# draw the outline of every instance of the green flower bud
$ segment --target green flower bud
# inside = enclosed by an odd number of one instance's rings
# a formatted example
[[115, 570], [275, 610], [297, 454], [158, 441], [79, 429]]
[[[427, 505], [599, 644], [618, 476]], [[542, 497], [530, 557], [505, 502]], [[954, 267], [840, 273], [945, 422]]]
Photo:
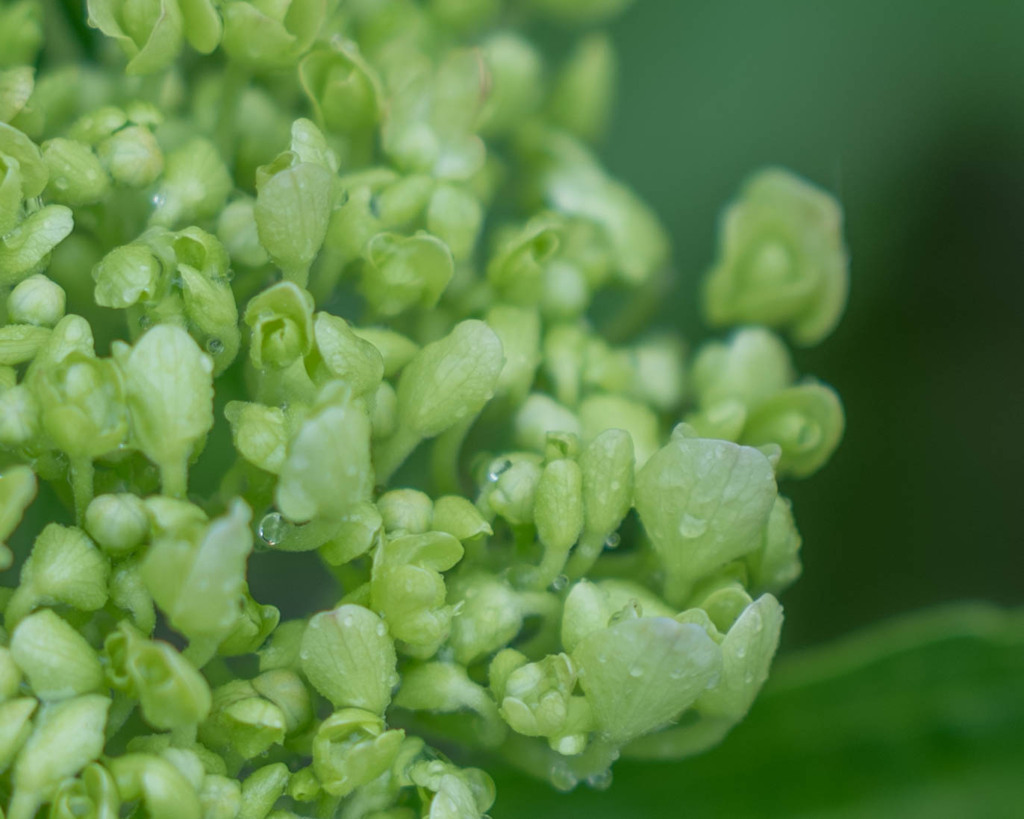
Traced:
[[367, 328], [360, 328], [352, 327], [353, 334], [371, 343], [381, 354], [384, 364], [384, 376], [390, 378], [396, 374], [414, 358], [419, 349], [417, 344], [403, 335], [388, 329], [371, 327]]
[[579, 401], [587, 347], [589, 339], [583, 328], [576, 324], [559, 324], [547, 330], [543, 343], [544, 368], [554, 387], [554, 395], [559, 402], [570, 407], [575, 407]]
[[15, 661], [25, 674], [32, 689], [39, 698], [45, 701], [61, 700], [99, 690], [104, 684], [103, 671], [97, 654], [84, 638], [70, 625], [48, 608], [24, 617], [13, 631], [10, 648]]
[[150, 224], [173, 227], [210, 218], [219, 213], [234, 185], [233, 179], [215, 146], [207, 139], [195, 138], [168, 154], [160, 187], [154, 198], [155, 207], [150, 219]]
[[[315, 517], [323, 517], [337, 521], [355, 504], [370, 499], [375, 479], [370, 461], [370, 421], [364, 403], [352, 398], [347, 389], [335, 390], [328, 384], [324, 404], [308, 415], [289, 444], [287, 459], [282, 467], [275, 497], [277, 507], [284, 516], [295, 522], [307, 521]], [[345, 453], [340, 459], [337, 453]]]
[[774, 442], [783, 449], [778, 465], [779, 476], [807, 477], [822, 467], [835, 451], [843, 434], [845, 422], [842, 406], [836, 392], [825, 384], [808, 382], [779, 391], [759, 404], [751, 411], [741, 437], [742, 443], [757, 447]]
[[140, 562], [137, 557], [119, 563], [113, 572], [109, 585], [111, 602], [118, 608], [130, 613], [133, 621], [139, 630], [145, 634], [151, 634], [156, 624], [156, 613], [152, 597], [146, 588], [140, 572]]
[[481, 508], [492, 515], [497, 514], [514, 526], [532, 524], [534, 505], [537, 488], [542, 472], [540, 457], [532, 454], [513, 453], [508, 456], [498, 458], [491, 462], [486, 474], [486, 482], [481, 493], [479, 504]]
[[105, 651], [110, 660], [109, 674], [113, 684], [140, 701], [143, 716], [148, 723], [160, 731], [197, 725], [208, 716], [211, 706], [211, 696], [208, 684], [201, 674], [167, 642], [146, 640], [123, 620], [117, 631], [110, 633], [105, 642]]
[[434, 307], [452, 277], [454, 269], [452, 255], [446, 245], [435, 237], [421, 231], [410, 237], [404, 237], [389, 233], [380, 233], [371, 239], [366, 249], [367, 259], [361, 281], [361, 291], [375, 311], [385, 316], [393, 316], [415, 307], [426, 309]]
[[43, 41], [43, 10], [38, 4], [27, 0], [5, 4], [0, 10], [0, 52], [3, 56], [2, 65], [12, 65], [22, 63], [34, 63]]
[[654, 455], [636, 477], [635, 504], [645, 529], [666, 571], [666, 599], [682, 603], [694, 583], [721, 566], [756, 549], [777, 493], [772, 468], [767, 458], [757, 450], [721, 441], [686, 437], [686, 431], [677, 429], [669, 443]]
[[368, 129], [377, 122], [381, 105], [381, 82], [376, 72], [362, 56], [356, 43], [351, 40], [331, 40], [329, 47], [313, 49], [299, 64], [299, 76], [303, 89], [310, 100], [318, 120], [330, 131], [336, 133], [351, 133]]
[[684, 347], [678, 338], [666, 335], [640, 343], [629, 351], [633, 359], [631, 394], [662, 412], [670, 412], [676, 409], [684, 397]]
[[341, 565], [365, 554], [373, 547], [383, 529], [383, 519], [376, 506], [368, 501], [354, 504], [342, 518], [341, 526], [336, 535], [319, 550], [327, 564], [335, 566]]
[[383, 443], [374, 456], [379, 478], [385, 481], [422, 439], [434, 437], [453, 425], [478, 413], [492, 396], [503, 365], [501, 343], [492, 330], [481, 321], [469, 320], [460, 323], [445, 337], [424, 347], [403, 370], [398, 386], [399, 429], [395, 436]]
[[102, 495], [94, 498], [86, 510], [84, 525], [86, 530], [103, 550], [112, 556], [121, 556], [131, 553], [143, 543], [148, 535], [150, 523], [145, 505], [136, 495], [128, 493]]
[[487, 277], [502, 298], [514, 304], [529, 306], [537, 303], [540, 298], [544, 266], [558, 248], [561, 223], [556, 219], [549, 216], [541, 216], [532, 220], [516, 233], [506, 232], [487, 265]]
[[71, 210], [61, 205], [46, 205], [33, 213], [0, 238], [0, 286], [10, 286], [39, 271], [44, 265], [48, 254], [71, 233], [74, 224]]
[[300, 769], [292, 774], [288, 784], [287, 792], [289, 797], [298, 802], [313, 802], [322, 791], [320, 782], [311, 766]]
[[428, 495], [417, 490], [407, 489], [396, 489], [381, 495], [377, 502], [377, 507], [381, 515], [384, 525], [388, 532], [401, 532], [409, 534], [421, 534], [430, 530], [433, 513], [433, 504]]
[[540, 104], [543, 68], [541, 57], [535, 48], [523, 38], [509, 33], [497, 33], [484, 42], [481, 49], [483, 59], [490, 76], [490, 92], [481, 114], [481, 132], [488, 134], [498, 134], [512, 129], [533, 114]]
[[283, 794], [289, 778], [288, 767], [282, 763], [275, 763], [258, 768], [242, 782], [242, 804], [237, 819], [265, 819], [278, 799]]
[[[29, 324], [10, 324], [0, 328], [0, 363], [6, 366], [15, 366], [32, 360], [49, 340], [51, 333], [48, 328]], [[12, 403], [19, 403], [15, 400], [11, 398]]]
[[492, 528], [477, 508], [468, 499], [454, 495], [446, 495], [441, 497], [434, 503], [431, 527], [434, 531], [447, 532], [461, 541], [471, 541], [485, 535], [493, 534]]
[[[308, 277], [309, 268], [324, 242], [331, 213], [332, 173], [322, 165], [300, 161], [294, 152], [285, 152], [271, 163], [258, 169], [256, 183], [257, 195], [254, 213], [260, 242], [272, 259], [282, 270], [288, 280], [304, 285]], [[235, 8], [249, 4], [236, 0], [227, 8]]]
[[579, 543], [567, 567], [568, 575], [575, 577], [586, 574], [605, 548], [616, 548], [619, 537], [616, 531], [633, 503], [634, 479], [634, 452], [632, 437], [623, 429], [609, 429], [596, 436], [583, 451], [578, 460], [582, 476], [583, 530]]
[[215, 4], [212, 0], [180, 0], [185, 36], [191, 46], [197, 51], [203, 54], [210, 54], [215, 50], [220, 41], [223, 31], [223, 25]]
[[449, 249], [454, 259], [459, 262], [466, 261], [471, 258], [481, 231], [484, 216], [482, 207], [479, 201], [472, 193], [452, 185], [440, 185], [434, 189], [427, 207], [426, 222], [428, 231], [439, 238]]
[[534, 584], [542, 588], [554, 581], [564, 568], [570, 550], [577, 540], [583, 528], [584, 518], [584, 506], [581, 468], [574, 460], [562, 459], [547, 463], [538, 482], [534, 507], [534, 519], [539, 540], [544, 548], [543, 558], [535, 573], [529, 575]]
[[63, 288], [44, 276], [37, 274], [26, 279], [16, 286], [7, 297], [8, 318], [10, 322], [48, 327], [53, 327], [64, 315], [66, 296]]
[[102, 200], [108, 193], [110, 186], [110, 178], [90, 146], [74, 140], [58, 138], [47, 141], [41, 147], [43, 159], [49, 170], [49, 179], [47, 190], [50, 198], [57, 203], [72, 206], [91, 204]]
[[260, 404], [237, 401], [231, 401], [225, 407], [224, 413], [231, 426], [234, 445], [240, 455], [254, 465], [274, 474], [278, 473], [284, 464], [288, 439], [287, 421], [284, 412], [276, 407], [268, 407]]
[[0, 71], [0, 122], [11, 123], [23, 109], [33, 94], [35, 68], [28, 65], [17, 65], [7, 70]]
[[269, 366], [281, 369], [307, 355], [312, 348], [314, 337], [313, 314], [314, 305], [312, 297], [309, 293], [291, 282], [281, 282], [264, 291], [249, 302], [244, 315], [245, 322], [252, 330], [250, 354], [254, 366], [258, 369]]
[[752, 323], [786, 329], [798, 345], [816, 344], [832, 331], [844, 308], [848, 286], [847, 259], [841, 236], [842, 215], [837, 201], [827, 193], [782, 169], [768, 169], [757, 174], [745, 185], [740, 199], [727, 209], [721, 222], [718, 261], [706, 280], [704, 304], [709, 320], [716, 325]]
[[243, 501], [236, 499], [232, 503], [227, 514], [214, 520], [192, 540], [171, 533], [154, 541], [141, 566], [143, 579], [158, 606], [165, 612], [172, 626], [192, 639], [210, 636], [224, 637], [239, 617], [238, 601], [244, 591], [246, 560], [252, 548], [252, 535], [249, 525], [252, 514]]
[[582, 401], [579, 407], [579, 416], [582, 428], [582, 436], [585, 442], [593, 441], [603, 432], [609, 429], [622, 429], [629, 433], [632, 439], [638, 469], [644, 465], [659, 446], [661, 436], [659, 429], [657, 416], [646, 406], [618, 395], [604, 394], [597, 394], [588, 397]]
[[146, 809], [146, 815], [152, 819], [201, 819], [201, 805], [195, 789], [185, 776], [170, 762], [157, 755], [138, 753], [130, 753], [111, 759], [109, 765], [122, 799], [127, 802], [141, 800]]
[[313, 711], [308, 690], [300, 677], [293, 671], [286, 669], [278, 669], [265, 672], [252, 680], [252, 686], [258, 694], [278, 707], [284, 715], [286, 734], [292, 734], [306, 727], [313, 720]]
[[261, 605], [246, 591], [243, 595], [239, 616], [229, 634], [223, 640], [218, 648], [218, 653], [223, 656], [237, 656], [251, 653], [259, 649], [280, 621], [280, 611], [274, 605]]
[[440, 573], [455, 566], [464, 554], [463, 546], [452, 536], [442, 532], [428, 532], [424, 534], [402, 535], [382, 542], [375, 553], [371, 587], [371, 606], [387, 620], [389, 629], [394, 638], [408, 644], [407, 649], [416, 656], [431, 656], [447, 638], [451, 619], [451, 608], [445, 605], [445, 584]]
[[217, 701], [221, 695], [218, 690], [214, 699], [214, 713], [211, 719], [219, 723], [218, 728], [226, 742], [222, 743], [208, 739], [214, 746], [227, 745], [244, 759], [252, 759], [265, 753], [274, 745], [282, 743], [286, 733], [286, 717], [279, 707], [269, 701], [256, 696], [235, 699], [233, 692], [229, 701], [222, 704]]
[[667, 234], [654, 212], [629, 189], [606, 175], [594, 158], [585, 148], [566, 134], [547, 132], [542, 135], [540, 187], [546, 204], [558, 213], [591, 221], [599, 227], [610, 247], [614, 272], [625, 284], [638, 285], [647, 281], [664, 268], [668, 261], [669, 245]]
[[600, 729], [610, 743], [621, 744], [667, 724], [693, 703], [720, 672], [722, 660], [719, 648], [701, 627], [691, 624], [682, 624], [668, 618], [656, 617], [624, 620], [588, 635], [573, 649], [572, 658], [577, 667], [581, 685]]
[[517, 406], [524, 400], [533, 383], [540, 358], [540, 319], [537, 311], [531, 308], [520, 308], [504, 305], [497, 305], [487, 312], [486, 320], [501, 342], [505, 360], [496, 388], [496, 395], [505, 396], [510, 404]]
[[285, 668], [298, 668], [300, 663], [300, 649], [302, 637], [307, 623], [303, 620], [291, 620], [283, 623], [274, 629], [269, 639], [259, 651], [259, 668], [261, 672]]
[[19, 129], [0, 121], [0, 156], [5, 156], [4, 165], [9, 171], [12, 163], [17, 169], [21, 189], [20, 198], [29, 199], [39, 196], [45, 188], [49, 177], [49, 172], [39, 149], [32, 140]]
[[130, 350], [123, 345], [114, 346], [114, 354], [122, 369], [134, 436], [141, 451], [160, 468], [164, 493], [174, 496], [184, 495], [187, 483], [187, 462], [195, 446], [202, 441], [213, 425], [212, 361], [199, 348], [186, 331], [176, 326], [160, 325], [149, 330]]
[[314, 688], [339, 708], [356, 707], [381, 715], [390, 701], [392, 688], [397, 681], [395, 649], [384, 622], [374, 613], [358, 605], [344, 605], [328, 612], [322, 612], [312, 617], [302, 637], [300, 657], [304, 674]]
[[208, 516], [197, 506], [188, 501], [156, 495], [145, 499], [143, 502], [150, 521], [150, 541], [165, 536], [191, 538], [203, 529], [208, 521]]
[[43, 407], [42, 422], [44, 430], [58, 448], [67, 453], [71, 459], [93, 459], [114, 449], [124, 442], [128, 432], [128, 424], [121, 376], [113, 362], [106, 359], [99, 359], [77, 352], [71, 352], [55, 367], [42, 371], [36, 383], [37, 394]]
[[10, 627], [39, 605], [64, 604], [83, 611], [92, 611], [102, 608], [107, 600], [107, 584], [110, 573], [109, 562], [86, 535], [79, 529], [50, 523], [46, 526], [35, 540], [31, 553], [23, 566], [19, 586], [8, 605], [6, 613], [6, 624]]
[[518, 733], [528, 736], [557, 736], [562, 733], [568, 720], [570, 698], [576, 683], [576, 673], [571, 660], [566, 654], [548, 655], [539, 662], [525, 664], [514, 671], [504, 680], [500, 712], [505, 721]]
[[22, 672], [15, 662], [10, 650], [5, 647], [0, 647], [0, 703], [13, 699], [19, 692], [22, 679]]
[[269, 255], [260, 243], [254, 215], [255, 200], [248, 196], [231, 201], [219, 214], [217, 226], [217, 235], [228, 251], [233, 262], [251, 267], [259, 267], [269, 262]]
[[[147, 187], [157, 180], [164, 169], [164, 156], [151, 130], [141, 125], [129, 125], [107, 137], [97, 144], [96, 153], [101, 163], [110, 175], [114, 182], [125, 187], [138, 189]], [[175, 2], [175, 0], [159, 0], [163, 2]]]
[[39, 703], [36, 699], [28, 697], [7, 700], [0, 704], [0, 772], [5, 772], [17, 756], [32, 730], [31, 719]]
[[498, 746], [509, 733], [488, 690], [470, 679], [465, 668], [451, 663], [441, 662], [431, 662], [406, 668], [402, 676], [402, 685], [395, 697], [395, 706], [414, 711], [425, 711], [443, 714], [453, 714], [466, 713], [469, 717], [468, 734], [476, 744], [486, 747]]
[[18, 385], [0, 393], [0, 445], [11, 448], [16, 448], [27, 443], [38, 434], [40, 409], [31, 391], [25, 385]]
[[737, 400], [750, 407], [790, 385], [795, 377], [789, 352], [779, 337], [766, 329], [757, 327], [738, 330], [727, 342], [710, 342], [699, 350], [692, 367], [692, 381], [694, 390], [701, 406], [706, 408], [715, 406], [729, 400]]
[[386, 730], [383, 718], [364, 710], [348, 708], [336, 712], [320, 724], [313, 741], [313, 769], [324, 790], [334, 796], [346, 796], [357, 788], [370, 782], [386, 771], [393, 764], [405, 736], [404, 731]]
[[168, 67], [182, 49], [183, 19], [177, 0], [156, 0], [144, 6], [130, 4], [125, 0], [87, 0], [89, 26], [100, 29], [105, 35], [116, 40], [129, 60], [126, 70], [128, 74], [143, 74], [154, 73]]
[[578, 436], [582, 431], [579, 419], [573, 412], [545, 394], [533, 393], [523, 402], [515, 418], [516, 443], [524, 448], [537, 452], [543, 452], [546, 447], [549, 433], [565, 433]]
[[323, 22], [326, 8], [323, 0], [288, 0], [282, 3], [271, 4], [231, 0], [221, 7], [224, 20], [223, 49], [236, 61], [254, 67], [277, 68], [293, 64], [312, 44]]
[[721, 678], [717, 685], [703, 693], [696, 703], [696, 707], [703, 715], [723, 717], [734, 721], [743, 717], [749, 709], [766, 678], [777, 647], [782, 623], [782, 608], [772, 595], [767, 594], [750, 603], [728, 631], [721, 646], [722, 662]]
[[717, 631], [723, 634], [727, 632], [740, 614], [753, 601], [742, 584], [746, 580], [743, 567], [732, 563], [716, 575], [700, 583], [693, 591], [691, 599], [694, 605], [705, 612]]
[[241, 785], [237, 780], [218, 775], [206, 775], [203, 780], [202, 786], [199, 792], [199, 797], [203, 819], [236, 819], [240, 812], [242, 804], [242, 796]]
[[0, 542], [6, 541], [17, 527], [25, 511], [36, 496], [37, 484], [35, 475], [29, 467], [22, 465], [4, 466], [0, 476]]
[[617, 61], [612, 41], [603, 31], [582, 37], [560, 69], [547, 105], [549, 115], [554, 123], [585, 142], [593, 142], [605, 133], [615, 92]]
[[185, 314], [192, 332], [202, 344], [214, 361], [214, 376], [219, 375], [233, 362], [241, 343], [241, 335], [238, 326], [238, 315], [233, 292], [226, 278], [209, 278], [188, 264], [179, 264], [178, 271], [181, 278]]
[[449, 763], [436, 760], [431, 762], [420, 762], [411, 769], [410, 778], [421, 790], [421, 797], [425, 802], [429, 796], [429, 810], [423, 814], [428, 819], [481, 819], [494, 802], [495, 794], [494, 783], [487, 774], [478, 769], [459, 769]]
[[388, 381], [382, 381], [378, 386], [372, 398], [372, 412], [371, 416], [372, 434], [374, 441], [387, 439], [397, 432], [398, 420], [397, 393]]
[[68, 130], [68, 137], [77, 141], [93, 146], [123, 127], [127, 125], [129, 121], [124, 109], [110, 105], [102, 105], [81, 115]]
[[123, 309], [142, 301], [149, 301], [155, 299], [160, 282], [162, 265], [151, 249], [144, 242], [133, 242], [113, 249], [97, 264], [92, 268], [92, 277], [95, 283], [94, 298], [100, 306]]
[[487, 574], [475, 573], [457, 577], [450, 582], [449, 597], [454, 607], [449, 643], [457, 663], [468, 666], [510, 643], [522, 628], [524, 613], [519, 597], [504, 581]]
[[120, 804], [115, 782], [111, 774], [98, 763], [92, 763], [84, 769], [79, 779], [66, 780], [62, 783], [53, 800], [49, 815], [50, 819], [118, 819]]
[[747, 556], [747, 564], [750, 572], [751, 588], [777, 594], [793, 583], [799, 576], [802, 569], [799, 553], [802, 540], [794, 522], [791, 503], [781, 496], [777, 496], [765, 528], [761, 547]]
[[50, 800], [63, 780], [76, 775], [87, 764], [97, 759], [102, 752], [104, 743], [104, 731], [110, 700], [103, 696], [90, 694], [47, 706], [40, 712], [33, 731], [22, 749], [14, 766], [13, 779], [14, 790], [8, 810], [8, 819], [32, 819], [39, 805]]
[[380, 385], [384, 371], [384, 363], [380, 352], [369, 342], [357, 336], [343, 318], [319, 311], [314, 319], [314, 334], [318, 356], [311, 368], [320, 382], [336, 378], [344, 380], [351, 388], [355, 395], [368, 395]]

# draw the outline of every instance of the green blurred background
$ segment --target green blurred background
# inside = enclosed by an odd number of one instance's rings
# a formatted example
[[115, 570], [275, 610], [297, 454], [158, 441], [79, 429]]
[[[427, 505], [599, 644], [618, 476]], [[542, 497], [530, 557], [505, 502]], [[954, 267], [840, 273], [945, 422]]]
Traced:
[[[766, 164], [782, 164], [834, 192], [845, 207], [852, 285], [848, 311], [838, 331], [817, 348], [798, 353], [798, 367], [836, 386], [849, 415], [846, 437], [834, 460], [810, 481], [787, 485], [804, 539], [804, 576], [783, 598], [787, 613], [780, 667], [784, 675], [800, 663], [785, 657], [895, 615], [950, 601], [972, 599], [1020, 606], [1024, 596], [1024, 199], [1024, 2], [915, 0], [640, 0], [613, 28], [621, 59], [619, 100], [604, 155], [609, 167], [654, 205], [673, 235], [680, 290], [663, 317], [686, 327], [695, 326], [697, 283], [713, 257], [717, 214], [750, 172]], [[652, 767], [620, 762], [612, 790], [601, 795], [584, 789], [557, 801], [511, 774], [500, 778], [495, 817], [730, 817], [735, 816], [1024, 817], [1024, 650], [1019, 639], [948, 641], [800, 690], [778, 683], [720, 748], [700, 759]]]

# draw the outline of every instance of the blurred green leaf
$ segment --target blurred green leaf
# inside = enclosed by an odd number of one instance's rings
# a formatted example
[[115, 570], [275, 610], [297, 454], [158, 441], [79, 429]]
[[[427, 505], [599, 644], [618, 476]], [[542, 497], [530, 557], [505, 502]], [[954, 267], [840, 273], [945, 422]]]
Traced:
[[810, 819], [916, 819], [1009, 819], [1019, 817], [1024, 798], [1024, 695], [1024, 611], [966, 604], [908, 615], [831, 644], [780, 659], [750, 715], [718, 748], [700, 757], [669, 764], [625, 760], [616, 765], [614, 786], [604, 792], [583, 789], [556, 799], [548, 786], [507, 770], [494, 772], [501, 797], [492, 813], [495, 819], [559, 816], [618, 817], [742, 817]]

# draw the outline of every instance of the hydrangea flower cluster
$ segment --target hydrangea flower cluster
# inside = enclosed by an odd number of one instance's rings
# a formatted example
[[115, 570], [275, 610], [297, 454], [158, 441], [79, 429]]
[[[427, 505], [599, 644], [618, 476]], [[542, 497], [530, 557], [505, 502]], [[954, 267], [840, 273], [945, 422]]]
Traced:
[[[819, 342], [835, 325], [845, 300], [846, 262], [835, 201], [781, 169], [757, 174], [726, 213], [704, 300], [710, 323], [739, 329], [690, 353], [678, 332], [648, 326], [669, 270], [669, 238], [652, 211], [601, 167], [590, 147], [603, 131], [614, 87], [614, 49], [598, 25], [628, 3], [613, 0], [90, 0], [80, 19], [33, 0], [0, 6], [0, 542], [8, 541], [33, 503], [45, 505], [41, 530], [17, 532], [26, 549], [0, 548], [11, 586], [0, 593], [0, 789], [8, 819], [150, 817], [154, 819], [287, 819], [294, 817], [477, 819], [496, 798], [486, 761], [504, 758], [568, 790], [581, 781], [604, 788], [619, 754], [671, 759], [712, 746], [746, 713], [768, 673], [783, 617], [776, 595], [799, 575], [799, 536], [777, 480], [809, 476], [828, 459], [842, 435], [843, 409], [829, 386], [797, 376], [780, 332], [802, 345]], [[274, 601], [252, 598], [246, 568], [268, 550], [316, 553], [342, 587], [336, 607], [282, 622]], [[545, 56], [527, 35], [549, 27], [572, 46]], [[228, 457], [199, 456], [217, 439]]]

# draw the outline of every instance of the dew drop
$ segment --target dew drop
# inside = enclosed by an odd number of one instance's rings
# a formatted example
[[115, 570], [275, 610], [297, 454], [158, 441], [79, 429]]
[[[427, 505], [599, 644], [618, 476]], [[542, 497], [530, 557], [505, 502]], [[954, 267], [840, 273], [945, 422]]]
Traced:
[[567, 765], [561, 764], [554, 764], [549, 771], [549, 779], [553, 787], [558, 790], [564, 792], [569, 792], [578, 784], [578, 780], [569, 769]]
[[568, 584], [569, 580], [568, 576], [564, 574], [559, 574], [552, 582], [550, 586], [550, 590], [557, 592], [564, 590]]
[[347, 628], [351, 628], [354, 624], [354, 618], [350, 615], [348, 615], [343, 618], [342, 625]]
[[224, 343], [218, 338], [210, 338], [207, 342], [206, 347], [208, 352], [212, 355], [219, 355], [224, 349]]
[[152, 323], [152, 320], [150, 316], [146, 314], [144, 314], [139, 317], [138, 322], [139, 327], [144, 330], [150, 327]]
[[604, 548], [611, 550], [618, 548], [621, 542], [621, 537], [616, 531], [607, 536], [604, 542]]
[[743, 659], [746, 655], [746, 646], [741, 646], [736, 649], [736, 657], [739, 659]]
[[491, 467], [487, 476], [487, 480], [492, 483], [497, 481], [504, 472], [508, 471], [512, 466], [512, 462], [506, 459]]
[[680, 521], [678, 529], [680, 535], [685, 538], [696, 538], [704, 534], [708, 527], [707, 519], [699, 518], [688, 513], [684, 513]]
[[376, 632], [379, 636], [384, 637], [387, 633], [387, 627], [382, 623], [378, 623], [376, 627]]
[[635, 679], [641, 678], [644, 674], [644, 670], [639, 667], [632, 667], [629, 672], [629, 676]]
[[590, 775], [585, 779], [588, 786], [595, 790], [602, 791], [606, 790], [612, 785], [613, 775], [610, 768]]
[[748, 671], [744, 676], [744, 683], [747, 685], [751, 685], [754, 680], [754, 675], [752, 671]]
[[258, 532], [261, 539], [270, 546], [274, 546], [280, 543], [284, 539], [288, 532], [290, 525], [279, 512], [271, 512], [264, 516], [259, 525]]
[[162, 193], [158, 193], [153, 196], [151, 201], [155, 208], [159, 208], [163, 206], [166, 201], [166, 197]]

